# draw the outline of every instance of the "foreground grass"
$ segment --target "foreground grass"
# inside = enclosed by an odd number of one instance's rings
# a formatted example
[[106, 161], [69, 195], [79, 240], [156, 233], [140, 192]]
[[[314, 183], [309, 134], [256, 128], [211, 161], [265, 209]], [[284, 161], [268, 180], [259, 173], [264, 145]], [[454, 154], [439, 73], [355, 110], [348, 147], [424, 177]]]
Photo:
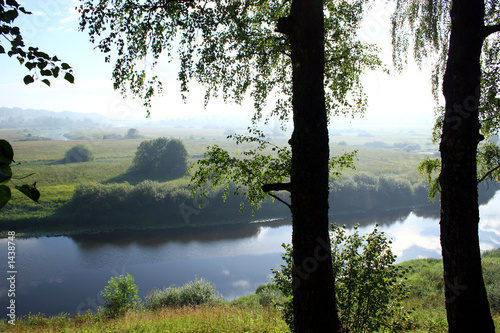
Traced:
[[273, 307], [256, 307], [236, 306], [228, 304], [223, 305], [176, 308], [169, 308], [157, 311], [144, 311], [138, 310], [129, 312], [123, 317], [116, 319], [108, 319], [98, 315], [84, 315], [73, 318], [63, 315], [47, 318], [41, 315], [25, 317], [14, 326], [2, 322], [0, 329], [10, 332], [115, 332], [174, 332], [191, 333], [214, 332], [271, 332], [276, 333], [289, 332], [288, 327], [281, 317], [277, 309]]
[[[47, 318], [43, 314], [25, 316], [16, 321], [16, 325], [9, 325], [6, 319], [0, 320], [0, 331], [15, 332], [194, 332], [290, 332], [278, 309], [272, 305], [260, 306], [258, 294], [251, 294], [240, 298], [232, 302], [224, 302], [209, 306], [174, 308], [166, 308], [156, 311], [141, 309], [130, 311], [123, 317], [115, 319], [108, 319], [102, 313], [71, 316], [63, 314]], [[446, 333], [448, 329], [446, 317], [442, 272], [442, 261], [437, 259], [416, 259], [399, 264], [408, 269], [407, 282], [411, 287], [409, 297], [403, 304], [404, 308], [411, 310], [406, 322], [402, 324], [402, 332], [429, 333]], [[500, 249], [483, 254], [483, 273], [490, 301], [496, 332], [500, 333], [500, 310], [496, 302], [500, 290], [497, 286], [500, 281]]]

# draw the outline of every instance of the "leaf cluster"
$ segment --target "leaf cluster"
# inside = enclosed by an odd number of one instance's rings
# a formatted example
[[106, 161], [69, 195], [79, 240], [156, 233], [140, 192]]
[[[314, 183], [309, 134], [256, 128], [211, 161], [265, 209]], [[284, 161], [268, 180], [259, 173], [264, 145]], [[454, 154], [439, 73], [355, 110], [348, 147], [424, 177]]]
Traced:
[[[267, 193], [262, 190], [262, 185], [276, 183], [284, 183], [289, 176], [291, 164], [291, 151], [286, 147], [281, 147], [264, 140], [263, 132], [253, 129], [254, 136], [234, 135], [229, 136], [239, 145], [245, 143], [254, 144], [255, 148], [245, 150], [232, 157], [229, 152], [216, 145], [207, 148], [203, 159], [199, 160], [190, 170], [195, 171], [190, 182], [194, 184], [192, 190], [193, 196], [206, 197], [217, 188], [223, 188], [223, 194], [224, 200], [229, 193], [231, 183], [235, 183], [234, 194], [243, 196], [247, 198], [254, 212], [259, 208], [261, 203], [267, 199]], [[241, 202], [240, 211], [245, 207]], [[204, 184], [210, 184], [209, 189]]]
[[38, 79], [50, 87], [50, 82], [48, 78], [57, 78], [61, 75], [67, 82], [74, 83], [74, 78], [71, 66], [63, 62], [55, 56], [51, 56], [35, 47], [29, 46], [27, 49], [22, 36], [20, 28], [13, 25], [14, 20], [18, 17], [20, 13], [28, 15], [31, 14], [15, 0], [0, 0], [0, 36], [4, 38], [10, 45], [6, 46], [0, 44], [0, 54], [6, 54], [10, 57], [14, 57], [31, 72], [34, 72], [23, 77], [24, 84], [29, 84]]
[[32, 200], [38, 203], [40, 197], [40, 193], [36, 187], [36, 182], [31, 185], [26, 184], [20, 185], [16, 185], [13, 181], [13, 179], [20, 180], [31, 176], [32, 174], [22, 177], [14, 177], [11, 166], [14, 162], [14, 152], [12, 147], [8, 141], [4, 140], [0, 140], [0, 209], [4, 207], [10, 200], [12, 195], [11, 190], [6, 184], [9, 182], [13, 183], [16, 189]]
[[[162, 83], [155, 69], [160, 59], [173, 62], [176, 51], [180, 67], [177, 75], [183, 97], [188, 92], [190, 81], [195, 80], [205, 86], [205, 105], [213, 97], [221, 97], [225, 101], [230, 101], [240, 104], [245, 97], [252, 97], [255, 111], [254, 121], [261, 120], [269, 97], [274, 97], [275, 103], [269, 116], [275, 116], [284, 122], [289, 119], [291, 109], [291, 63], [289, 42], [285, 36], [276, 32], [276, 24], [279, 19], [289, 15], [291, 2], [274, 0], [202, 1], [176, 0], [167, 1], [107, 0], [99, 1], [87, 0], [78, 8], [81, 15], [80, 30], [88, 30], [91, 39], [106, 56], [106, 61], [111, 61], [111, 50], [116, 49], [116, 60], [113, 72], [114, 87], [124, 93], [130, 92], [142, 98], [146, 106], [150, 106], [152, 96], [162, 92]], [[326, 52], [325, 79], [327, 108], [330, 114], [345, 114], [351, 112], [362, 112], [366, 107], [366, 100], [360, 80], [362, 71], [382, 66], [375, 47], [358, 41], [357, 34], [368, 0], [348, 1], [325, 1], [325, 48]]]
[[129, 172], [142, 175], [146, 177], [167, 178], [175, 178], [183, 176], [187, 169], [187, 152], [184, 145], [180, 140], [174, 139], [170, 140], [164, 137], [160, 137], [152, 140], [145, 140], [141, 142], [136, 152]]
[[135, 308], [139, 301], [138, 292], [138, 288], [133, 277], [128, 272], [126, 276], [121, 275], [117, 277], [112, 277], [108, 282], [108, 284], [101, 293], [105, 303], [104, 308], [105, 314], [112, 318], [114, 318], [125, 314], [129, 310]]

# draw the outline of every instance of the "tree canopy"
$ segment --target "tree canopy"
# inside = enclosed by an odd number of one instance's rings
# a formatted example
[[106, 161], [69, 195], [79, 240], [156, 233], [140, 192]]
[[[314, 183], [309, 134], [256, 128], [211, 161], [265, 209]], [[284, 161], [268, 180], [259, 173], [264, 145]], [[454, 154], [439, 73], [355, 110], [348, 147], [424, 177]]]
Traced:
[[179, 140], [161, 137], [156, 139], [142, 141], [137, 150], [133, 160], [130, 172], [146, 177], [169, 179], [181, 177], [184, 175], [187, 169], [187, 152], [183, 143]]
[[22, 66], [23, 64], [30, 73], [23, 77], [24, 84], [29, 84], [39, 79], [50, 87], [50, 82], [49, 78], [57, 78], [61, 75], [67, 82], [74, 83], [74, 78], [72, 71], [72, 67], [68, 64], [62, 61], [56, 56], [52, 56], [42, 51], [37, 47], [30, 46], [26, 48], [20, 28], [13, 25], [16, 18], [21, 14], [26, 15], [32, 14], [22, 6], [15, 0], [0, 0], [0, 34], [3, 38], [0, 41], [0, 54], [6, 54], [10, 57], [15, 57]]
[[[96, 1], [88, 0], [80, 7], [82, 30], [87, 28], [91, 40], [98, 43], [98, 48], [107, 53], [106, 60], [111, 61], [112, 55], [117, 57], [113, 73], [115, 89], [140, 96], [146, 106], [150, 106], [152, 97], [163, 89], [153, 69], [160, 60], [173, 60], [176, 52], [180, 67], [178, 73], [181, 92], [185, 98], [191, 81], [195, 80], [205, 87], [205, 104], [213, 97], [220, 97], [225, 101], [241, 103], [246, 96], [252, 98], [255, 111], [252, 124], [275, 117], [281, 120], [284, 127], [287, 120], [293, 120], [293, 133], [289, 143], [292, 151], [272, 146], [262, 138], [255, 127], [250, 129], [250, 136], [236, 138], [240, 142], [252, 141], [259, 148], [248, 154], [249, 163], [237, 163], [216, 147], [209, 148], [208, 157], [216, 157], [222, 167], [212, 168], [202, 180], [224, 179], [224, 173], [237, 176], [239, 182], [247, 182], [246, 173], [255, 179], [270, 174], [254, 191], [245, 192], [255, 202], [266, 196], [260, 194], [283, 190], [289, 192], [293, 229], [293, 259], [297, 266], [303, 265], [309, 274], [293, 275], [301, 285], [293, 290], [294, 327], [297, 332], [340, 331], [340, 326], [336, 306], [328, 227], [329, 148], [328, 139], [328, 118], [334, 115], [362, 113], [366, 107], [366, 98], [359, 78], [364, 70], [381, 66], [375, 46], [359, 42], [357, 32], [368, 4], [368, 0], [343, 1], [299, 0], [194, 1], [189, 0], [153, 1], [110, 0]], [[325, 245], [326, 254], [318, 259], [318, 241]], [[306, 265], [313, 260], [314, 270]], [[268, 108], [267, 103], [272, 99], [274, 105]], [[263, 157], [274, 151], [275, 156]], [[316, 292], [318, 286], [322, 286], [322, 292]]]

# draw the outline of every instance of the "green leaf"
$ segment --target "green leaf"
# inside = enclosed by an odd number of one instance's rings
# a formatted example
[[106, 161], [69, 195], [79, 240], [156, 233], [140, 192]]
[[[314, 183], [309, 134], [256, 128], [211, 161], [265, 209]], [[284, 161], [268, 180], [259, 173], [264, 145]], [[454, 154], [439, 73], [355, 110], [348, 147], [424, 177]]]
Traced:
[[5, 51], [4, 47], [0, 45], [0, 54], [6, 53], [5, 52]]
[[74, 76], [72, 74], [68, 73], [66, 73], [64, 77], [64, 79], [73, 84], [74, 82]]
[[3, 16], [2, 21], [7, 22], [5, 23], [10, 23], [17, 18], [18, 14], [17, 10], [15, 9], [11, 9], [13, 10], [10, 10], [3, 12]]
[[52, 72], [53, 77], [56, 78], [58, 77], [60, 69], [59, 67], [56, 67], [51, 70]]
[[47, 53], [40, 51], [35, 51], [34, 54], [38, 57], [46, 60], [50, 60], [51, 59], [49, 55]]
[[11, 192], [10, 188], [4, 185], [0, 185], [0, 209], [4, 207], [11, 198]]
[[0, 166], [7, 165], [11, 164], [14, 160], [13, 159], [14, 154], [13, 149], [9, 142], [5, 140], [1, 139], [3, 140], [0, 140]]
[[14, 187], [21, 192], [29, 198], [34, 201], [38, 203], [40, 201], [38, 201], [40, 197], [40, 193], [36, 187], [36, 183], [32, 184], [34, 185], [23, 184], [25, 185], [19, 186]]
[[43, 79], [42, 82], [46, 84], [46, 85], [50, 87], [50, 81], [47, 79]]
[[7, 183], [12, 177], [12, 171], [9, 165], [6, 165], [1, 168], [0, 169], [0, 185], [3, 185]]
[[33, 76], [29, 75], [26, 75], [23, 80], [26, 85], [34, 82], [34, 80]]
[[36, 67], [36, 63], [31, 62], [27, 62], [25, 65], [25, 67], [29, 69], [30, 70], [31, 70]]
[[63, 64], [62, 62], [61, 67], [63, 70], [67, 70], [71, 68], [72, 67], [68, 65], [70, 64], [64, 63]]
[[38, 59], [40, 60], [38, 61], [37, 65], [40, 70], [42, 70], [46, 67], [48, 63], [46, 61]]
[[41, 70], [40, 74], [43, 76], [52, 76], [52, 71], [50, 70]]

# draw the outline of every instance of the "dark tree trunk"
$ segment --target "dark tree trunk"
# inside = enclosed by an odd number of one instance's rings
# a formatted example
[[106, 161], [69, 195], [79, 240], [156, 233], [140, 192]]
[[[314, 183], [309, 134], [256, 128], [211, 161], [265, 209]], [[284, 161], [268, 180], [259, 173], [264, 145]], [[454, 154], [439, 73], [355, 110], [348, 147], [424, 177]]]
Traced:
[[292, 153], [291, 188], [291, 205], [293, 225], [292, 239], [294, 268], [293, 273], [293, 299], [295, 332], [339, 332], [340, 326], [336, 307], [334, 283], [328, 228], [328, 186], [329, 172], [328, 168], [329, 148], [324, 89], [324, 28], [323, 5], [321, 0], [293, 0], [290, 16], [279, 21], [278, 30], [288, 36], [290, 41], [293, 77], [293, 111], [294, 131], [290, 141]]
[[494, 327], [490, 311], [482, 275], [478, 231], [479, 217], [476, 166], [477, 145], [483, 138], [480, 134], [480, 127], [478, 111], [480, 96], [480, 58], [483, 41], [482, 33], [484, 29], [484, 4], [482, 0], [455, 0], [452, 5], [451, 16], [452, 24], [447, 65], [443, 83], [443, 91], [446, 102], [446, 107], [442, 137], [440, 145], [442, 168], [440, 177], [441, 193], [441, 240], [443, 260], [447, 317], [449, 325], [449, 332], [494, 332]]

